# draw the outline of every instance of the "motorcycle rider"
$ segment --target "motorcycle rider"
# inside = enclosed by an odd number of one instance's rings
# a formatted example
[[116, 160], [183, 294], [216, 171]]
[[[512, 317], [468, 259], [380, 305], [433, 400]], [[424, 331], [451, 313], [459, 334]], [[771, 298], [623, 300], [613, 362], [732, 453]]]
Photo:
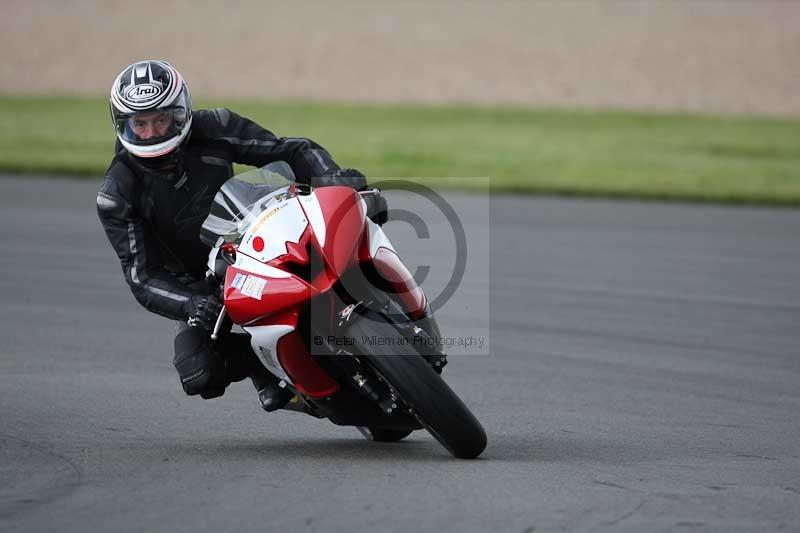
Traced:
[[[209, 248], [199, 240], [200, 229], [218, 189], [233, 175], [232, 162], [259, 167], [279, 159], [289, 163], [298, 181], [314, 186], [347, 185], [357, 189], [366, 188], [366, 176], [353, 169], [340, 169], [325, 149], [309, 139], [292, 137], [279, 138], [259, 125], [224, 108], [193, 111], [189, 91], [180, 73], [164, 60], [145, 60], [128, 65], [116, 78], [111, 89], [110, 108], [117, 139], [115, 152], [97, 196], [97, 211], [104, 230], [119, 259], [126, 280], [138, 302], [150, 311], [177, 321], [174, 362], [185, 393], [207, 399], [221, 396], [230, 383], [251, 377], [263, 408], [269, 412], [283, 406], [291, 397], [280, 381], [265, 369], [252, 351], [247, 334], [228, 333], [212, 344], [209, 336], [222, 308], [218, 290], [205, 281]], [[380, 196], [367, 197], [368, 215], [380, 224], [386, 221], [386, 201]]]

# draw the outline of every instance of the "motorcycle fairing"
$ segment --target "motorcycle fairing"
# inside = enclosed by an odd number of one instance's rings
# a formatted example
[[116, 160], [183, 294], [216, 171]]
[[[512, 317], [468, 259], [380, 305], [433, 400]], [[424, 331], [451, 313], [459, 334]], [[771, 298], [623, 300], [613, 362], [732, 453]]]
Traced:
[[355, 265], [358, 257], [357, 253], [363, 236], [366, 220], [366, 208], [364, 202], [354, 190], [348, 187], [331, 186], [314, 189], [313, 194], [321, 212], [324, 223], [324, 230], [321, 239], [315, 226], [314, 231], [317, 242], [321, 247], [323, 256], [337, 278], [342, 276], [350, 267]]
[[272, 324], [274, 325], [248, 326], [242, 328], [251, 335], [251, 345], [253, 350], [268, 370], [276, 376], [289, 382], [293, 383], [282, 367], [277, 356], [278, 350], [278, 343], [281, 337], [295, 330], [292, 326], [281, 324]]
[[380, 276], [387, 292], [393, 295], [409, 317], [415, 320], [425, 315], [427, 310], [427, 301], [424, 293], [403, 263], [390, 241], [380, 226], [367, 219], [366, 231], [359, 252], [359, 259], [363, 262], [371, 262]]
[[326, 223], [318, 200], [315, 194], [297, 196], [297, 198], [312, 228], [317, 241], [321, 246], [325, 246], [326, 236]]
[[[275, 277], [266, 273], [267, 268], [274, 270], [279, 269], [258, 263], [258, 267], [244, 269], [235, 264], [227, 269], [225, 282], [224, 295], [226, 309], [232, 320], [236, 323], [248, 325], [261, 321], [263, 317], [291, 309], [303, 304], [319, 293], [316, 289], [298, 277], [291, 275], [283, 277]], [[257, 297], [251, 293], [242, 292], [244, 288], [235, 282], [238, 276], [257, 277], [264, 282], [263, 287]], [[237, 265], [241, 255], [237, 253]]]
[[[308, 219], [296, 198], [288, 198], [260, 214], [256, 220], [243, 235], [238, 250], [258, 261], [266, 263], [287, 253], [287, 243], [294, 243], [298, 242], [308, 226]], [[279, 240], [274, 237], [280, 235]], [[256, 246], [257, 241], [260, 245]]]
[[276, 318], [277, 324], [247, 326], [243, 329], [250, 334], [252, 348], [270, 372], [292, 384], [301, 393], [311, 398], [325, 398], [335, 393], [341, 388], [315, 361], [306, 348], [302, 338], [297, 330], [298, 315], [290, 313]]
[[400, 259], [391, 243], [379, 226], [366, 218], [365, 204], [358, 194], [350, 188], [333, 186], [311, 190], [311, 194], [281, 197], [262, 213], [258, 214], [242, 236], [236, 251], [236, 259], [225, 273], [224, 296], [227, 312], [234, 322], [242, 325], [250, 335], [253, 350], [272, 373], [292, 384], [301, 393], [312, 398], [322, 398], [334, 394], [341, 387], [319, 365], [309, 353], [298, 329], [298, 316], [308, 302], [328, 290], [349, 270], [360, 262], [372, 262], [377, 271], [392, 288], [396, 298], [411, 317], [424, 313], [426, 304], [424, 295]]

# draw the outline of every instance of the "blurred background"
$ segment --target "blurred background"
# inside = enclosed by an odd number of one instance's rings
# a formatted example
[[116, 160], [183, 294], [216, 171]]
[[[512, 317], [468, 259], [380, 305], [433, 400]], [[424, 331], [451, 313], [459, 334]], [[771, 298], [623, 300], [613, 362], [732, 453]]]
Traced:
[[487, 175], [498, 190], [794, 204], [800, 202], [800, 187], [795, 171], [800, 160], [800, 68], [800, 3], [779, 1], [703, 2], [548, 2], [444, 0], [437, 2], [282, 2], [243, 0], [228, 3], [142, 0], [135, 2], [5, 0], [0, 35], [4, 58], [0, 67], [0, 109], [4, 125], [0, 131], [0, 167], [8, 171], [101, 174], [110, 154], [112, 139], [103, 100], [116, 74], [127, 64], [142, 58], [166, 58], [184, 74], [198, 107], [224, 105], [250, 116], [278, 134], [312, 136], [350, 166], [362, 166], [371, 175], [449, 177], [456, 187], [471, 187], [454, 178]]
[[[359, 531], [377, 524], [381, 530], [460, 531], [800, 531], [800, 471], [800, 357], [800, 31], [800, 1], [741, 1], [354, 1], [0, 0], [0, 227], [0, 295], [0, 473], [0, 531], [259, 531]], [[371, 445], [354, 430], [286, 412], [263, 417], [249, 384], [233, 385], [222, 399], [206, 403], [184, 395], [172, 366], [173, 324], [143, 310], [131, 296], [96, 216], [96, 193], [113, 153], [115, 139], [108, 111], [109, 86], [124, 66], [143, 58], [167, 58], [185, 75], [197, 109], [225, 106], [282, 136], [310, 137], [327, 148], [339, 164], [360, 169], [371, 178], [416, 178], [436, 188], [472, 189], [469, 193], [443, 191], [469, 238], [466, 275], [438, 319], [447, 337], [492, 335], [478, 357], [454, 356], [445, 377], [487, 428], [490, 445], [480, 462], [455, 462], [423, 431], [396, 445]], [[395, 217], [386, 231], [410, 268], [432, 266], [423, 288], [434, 299], [459, 265], [449, 221], [414, 193], [390, 192], [390, 208], [419, 214], [431, 230], [429, 239]], [[614, 197], [612, 201], [555, 198], [551, 195]], [[684, 202], [754, 204], [758, 207], [689, 205]]]
[[197, 97], [280, 98], [383, 102], [455, 102], [557, 106], [606, 107], [800, 115], [800, 29], [800, 2], [570, 2], [478, 1], [464, 0], [381, 2], [350, 0], [339, 2], [287, 2], [241, 0], [225, 3], [206, 1], [5, 1], [0, 31], [4, 53], [0, 86], [2, 92], [103, 95], [122, 66], [141, 58], [166, 58], [180, 68]]

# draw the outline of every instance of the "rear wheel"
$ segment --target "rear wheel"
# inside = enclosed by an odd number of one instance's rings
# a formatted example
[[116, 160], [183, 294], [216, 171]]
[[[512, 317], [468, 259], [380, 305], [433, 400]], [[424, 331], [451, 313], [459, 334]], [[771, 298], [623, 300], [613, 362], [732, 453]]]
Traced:
[[[348, 336], [353, 339], [355, 351], [369, 363], [411, 410], [420, 423], [447, 449], [456, 457], [468, 459], [477, 457], [486, 447], [487, 439], [484, 429], [461, 400], [418, 352], [411, 342], [396, 342], [403, 337], [401, 331], [384, 316], [371, 312], [367, 312], [352, 323], [348, 331]], [[384, 339], [383, 343], [373, 340]]]

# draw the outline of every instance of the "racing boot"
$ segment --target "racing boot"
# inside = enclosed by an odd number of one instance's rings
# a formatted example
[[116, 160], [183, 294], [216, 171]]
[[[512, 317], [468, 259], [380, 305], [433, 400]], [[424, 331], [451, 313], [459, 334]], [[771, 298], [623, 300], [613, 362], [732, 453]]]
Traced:
[[223, 355], [226, 373], [227, 382], [237, 382], [249, 377], [252, 381], [258, 395], [260, 405], [266, 412], [272, 412], [286, 405], [294, 395], [286, 388], [286, 384], [267, 370], [252, 350], [248, 334], [228, 333], [221, 341], [218, 349]]
[[260, 405], [266, 412], [272, 412], [285, 406], [291, 399], [293, 395], [286, 385], [285, 381], [281, 380], [265, 369], [259, 362], [260, 369], [256, 369], [251, 373], [250, 377], [257, 392]]

